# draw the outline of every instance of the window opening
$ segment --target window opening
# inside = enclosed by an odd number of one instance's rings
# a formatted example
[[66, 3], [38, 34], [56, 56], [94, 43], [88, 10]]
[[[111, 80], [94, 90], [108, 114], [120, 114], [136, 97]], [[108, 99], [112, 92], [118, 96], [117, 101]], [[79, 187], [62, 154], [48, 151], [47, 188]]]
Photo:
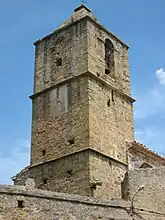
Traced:
[[74, 138], [70, 140], [69, 139], [69, 144], [72, 145], [75, 143], [75, 139]]
[[112, 102], [116, 101], [114, 99], [114, 91], [112, 91], [111, 94], [112, 98]]
[[94, 197], [94, 192], [96, 189], [96, 184], [94, 184], [90, 187], [91, 189], [91, 197]]
[[18, 208], [24, 208], [24, 202], [25, 201], [21, 200], [16, 201], [18, 202]]
[[107, 104], [108, 107], [110, 107], [110, 99], [108, 99]]
[[105, 42], [105, 74], [109, 75], [107, 74], [111, 73], [113, 64], [114, 64], [114, 47], [112, 43], [109, 39], [106, 39]]
[[73, 174], [72, 170], [68, 170], [66, 173], [70, 176], [74, 175]]
[[42, 150], [42, 155], [45, 156], [46, 154], [46, 149]]
[[57, 58], [56, 61], [56, 65], [57, 67], [62, 66], [62, 58]]
[[46, 177], [45, 179], [44, 177], [43, 182], [44, 185], [48, 183], [48, 179]]

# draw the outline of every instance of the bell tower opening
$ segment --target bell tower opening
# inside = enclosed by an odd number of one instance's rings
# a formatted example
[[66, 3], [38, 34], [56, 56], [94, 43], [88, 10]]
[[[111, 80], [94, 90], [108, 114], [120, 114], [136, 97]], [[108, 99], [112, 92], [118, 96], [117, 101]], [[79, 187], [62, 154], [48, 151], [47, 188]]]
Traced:
[[105, 46], [104, 44], [105, 48], [105, 74], [106, 74], [108, 75], [112, 73], [112, 69], [114, 65], [114, 46], [110, 39], [106, 39], [105, 42]]

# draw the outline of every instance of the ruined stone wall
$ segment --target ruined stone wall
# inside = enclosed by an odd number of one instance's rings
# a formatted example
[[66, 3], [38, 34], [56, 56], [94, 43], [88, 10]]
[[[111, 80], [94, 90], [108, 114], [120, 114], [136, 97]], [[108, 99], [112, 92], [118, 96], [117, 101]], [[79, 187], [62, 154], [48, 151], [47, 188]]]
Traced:
[[43, 93], [33, 99], [33, 109], [32, 132], [32, 138], [31, 161], [32, 165], [40, 163], [49, 160], [51, 160], [88, 147], [89, 143], [89, 127], [88, 92], [87, 87], [88, 81], [86, 76], [81, 78], [75, 79], [65, 84], [61, 85], [61, 84], [49, 91]]
[[[129, 69], [128, 52], [128, 48], [127, 46], [122, 44], [117, 38], [110, 34], [107, 30], [102, 27], [91, 21], [88, 21], [87, 25], [88, 41], [88, 70], [98, 76], [103, 80], [104, 80], [127, 95], [130, 95], [130, 76]], [[105, 73], [105, 41], [107, 38], [110, 39], [113, 44], [114, 48], [114, 58], [113, 67], [111, 73], [107, 76]]]
[[17, 175], [12, 177], [12, 181], [14, 182], [14, 185], [19, 185], [19, 186], [23, 185], [24, 186], [27, 179], [30, 178], [30, 171], [28, 167], [25, 168], [18, 173]]
[[90, 142], [90, 147], [94, 148], [115, 159], [123, 162], [127, 164], [126, 151], [127, 149], [125, 139], [134, 140], [134, 133], [133, 116], [132, 103], [126, 98], [120, 94], [104, 84], [101, 81], [90, 78], [89, 83], [89, 120]]

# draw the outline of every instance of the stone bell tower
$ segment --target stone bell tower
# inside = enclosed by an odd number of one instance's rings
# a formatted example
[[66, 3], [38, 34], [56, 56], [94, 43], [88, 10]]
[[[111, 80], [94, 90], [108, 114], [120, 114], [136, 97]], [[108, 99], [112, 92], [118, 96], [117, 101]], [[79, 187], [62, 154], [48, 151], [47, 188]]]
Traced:
[[126, 148], [125, 139], [134, 140], [134, 134], [132, 103], [135, 101], [130, 97], [130, 82], [128, 56], [128, 46], [101, 25], [85, 5], [82, 5], [75, 9], [73, 15], [51, 34], [35, 42], [36, 51], [35, 58], [34, 93], [31, 97], [33, 105], [32, 122], [32, 135], [31, 158], [30, 170], [31, 176], [35, 179], [37, 187], [53, 191], [78, 194], [82, 195], [106, 198], [120, 198], [121, 194], [121, 182], [127, 169]]

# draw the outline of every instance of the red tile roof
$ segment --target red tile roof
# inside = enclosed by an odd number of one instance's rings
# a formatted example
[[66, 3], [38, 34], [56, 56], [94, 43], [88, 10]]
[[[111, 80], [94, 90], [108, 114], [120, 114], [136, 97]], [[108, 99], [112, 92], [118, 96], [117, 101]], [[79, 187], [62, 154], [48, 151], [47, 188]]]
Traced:
[[160, 155], [157, 153], [153, 151], [144, 145], [138, 142], [134, 141], [130, 142], [127, 142], [128, 146], [128, 150], [131, 151], [133, 150], [134, 152], [138, 152], [142, 154], [150, 156], [148, 155], [150, 155], [154, 157], [156, 159], [154, 160], [159, 160], [160, 162], [160, 160], [165, 163], [165, 157]]

